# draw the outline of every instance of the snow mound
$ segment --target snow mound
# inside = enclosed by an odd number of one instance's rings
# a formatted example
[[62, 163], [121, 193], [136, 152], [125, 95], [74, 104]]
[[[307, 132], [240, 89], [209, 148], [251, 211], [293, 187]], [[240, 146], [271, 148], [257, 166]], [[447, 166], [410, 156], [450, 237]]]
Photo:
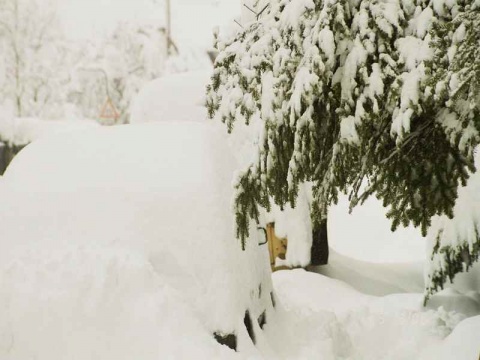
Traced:
[[163, 121], [198, 121], [205, 120], [207, 117], [205, 94], [207, 85], [210, 79], [211, 71], [197, 71], [165, 76], [152, 81], [143, 87], [135, 99], [132, 104], [130, 115], [130, 123], [137, 123]]
[[[224, 134], [209, 123], [164, 123], [104, 128], [39, 140], [26, 147], [14, 160], [4, 176], [0, 190], [0, 217], [5, 221], [0, 230], [0, 307], [2, 313], [0, 341], [0, 359], [23, 359], [35, 356], [39, 359], [158, 359], [164, 356], [176, 358], [227, 358], [235, 353], [213, 341], [213, 332], [237, 335], [239, 348], [258, 354], [244, 327], [244, 317], [247, 310], [255, 321], [264, 312], [268, 322], [273, 316], [271, 296], [272, 289], [267, 248], [259, 246], [259, 234], [252, 228], [246, 251], [242, 252], [234, 233], [233, 214], [230, 210], [232, 191], [231, 183], [235, 161], [228, 148]], [[254, 320], [254, 330], [260, 340], [262, 331]], [[65, 338], [63, 347], [52, 345]]]
[[124, 249], [92, 247], [84, 248], [71, 246], [59, 250], [45, 249], [26, 250], [2, 266], [0, 278], [0, 307], [2, 314], [0, 325], [0, 358], [7, 360], [32, 358], [41, 359], [159, 359], [164, 354], [174, 354], [177, 359], [200, 358], [235, 358], [227, 348], [219, 346], [185, 301], [182, 295], [156, 273], [152, 265], [143, 257]]
[[[367, 262], [344, 256], [330, 249], [329, 265], [312, 267], [309, 270], [326, 276], [331, 279], [336, 279], [348, 284], [356, 290], [368, 295], [380, 296], [391, 305], [395, 306], [399, 304], [404, 308], [419, 311], [424, 310], [424, 262], [388, 263], [377, 263]], [[459, 274], [455, 284], [449, 284], [445, 290], [439, 292], [431, 297], [427, 304], [426, 309], [438, 310], [441, 308], [448, 312], [454, 311], [465, 316], [475, 316], [480, 314], [480, 295], [478, 283], [478, 274], [480, 270], [480, 265], [476, 264], [470, 272]]]
[[[387, 298], [364, 295], [342, 282], [302, 270], [292, 270], [273, 273], [273, 281], [277, 296], [285, 311], [275, 321], [288, 321], [296, 326], [295, 330], [301, 334], [307, 329], [309, 334], [320, 334], [316, 339], [306, 336], [291, 337], [278, 335], [278, 346], [287, 347], [290, 359], [303, 358], [308, 359], [319, 358], [312, 355], [302, 357], [301, 354], [309, 354], [310, 350], [317, 348], [324, 359], [366, 359], [370, 360], [391, 359], [416, 359], [435, 360], [438, 349], [442, 349], [442, 359], [457, 359], [464, 360], [475, 359], [478, 354], [478, 329], [480, 318], [476, 317], [465, 320], [462, 315], [444, 310], [425, 310], [412, 308], [411, 301], [393, 301]], [[275, 334], [271, 323], [266, 331], [268, 336]], [[417, 297], [421, 301], [421, 293]]]
[[429, 349], [425, 356], [420, 359], [422, 360], [449, 360], [453, 358], [458, 359], [477, 359], [480, 355], [480, 346], [479, 342], [480, 326], [480, 316], [466, 319], [460, 323], [448, 337], [437, 348]]

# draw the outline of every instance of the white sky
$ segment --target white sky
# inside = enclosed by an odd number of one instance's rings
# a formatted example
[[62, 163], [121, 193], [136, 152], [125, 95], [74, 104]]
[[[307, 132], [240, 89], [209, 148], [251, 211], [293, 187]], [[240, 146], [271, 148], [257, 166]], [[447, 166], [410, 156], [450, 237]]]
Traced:
[[[57, 0], [59, 5], [59, 14], [68, 36], [75, 38], [86, 38], [102, 35], [113, 28], [118, 21], [135, 19], [142, 22], [153, 22], [163, 26], [165, 22], [165, 11], [164, 0]], [[172, 20], [172, 36], [176, 42], [181, 45], [196, 45], [204, 47], [211, 47], [212, 29], [217, 26], [221, 27], [231, 23], [240, 13], [240, 0], [171, 0]]]

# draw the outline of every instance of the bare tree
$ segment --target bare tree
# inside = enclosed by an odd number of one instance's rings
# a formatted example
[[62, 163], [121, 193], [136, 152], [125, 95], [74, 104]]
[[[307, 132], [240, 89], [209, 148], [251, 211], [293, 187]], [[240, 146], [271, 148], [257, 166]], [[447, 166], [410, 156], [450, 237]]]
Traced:
[[55, 82], [61, 73], [59, 68], [67, 52], [61, 49], [62, 44], [59, 40], [61, 32], [56, 19], [55, 9], [51, 1], [28, 0], [0, 0], [0, 43], [3, 49], [3, 60], [5, 64], [5, 83], [1, 90], [4, 99], [12, 99], [15, 106], [16, 117], [33, 116], [45, 110], [46, 105], [54, 100]]

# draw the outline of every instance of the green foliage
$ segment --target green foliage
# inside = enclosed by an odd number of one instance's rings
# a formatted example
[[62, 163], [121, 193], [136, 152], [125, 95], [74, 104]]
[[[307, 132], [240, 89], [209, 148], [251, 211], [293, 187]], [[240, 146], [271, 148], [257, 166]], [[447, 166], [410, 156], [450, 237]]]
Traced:
[[443, 289], [447, 281], [453, 282], [456, 274], [467, 271], [472, 267], [474, 263], [480, 259], [480, 235], [477, 230], [476, 235], [476, 242], [471, 246], [465, 243], [463, 243], [458, 246], [447, 245], [445, 246], [441, 246], [442, 241], [441, 238], [442, 233], [440, 231], [435, 240], [435, 247], [432, 256], [432, 260], [439, 257], [442, 259], [442, 266], [436, 266], [428, 275], [427, 288], [426, 286], [424, 305], [427, 302], [431, 295]]
[[[279, 0], [273, 2], [257, 22], [251, 24], [229, 41], [216, 43], [220, 54], [216, 62], [207, 102], [210, 117], [223, 121], [232, 133], [236, 122], [261, 119], [264, 130], [258, 146], [258, 163], [253, 164], [240, 175], [237, 187], [237, 233], [243, 244], [248, 236], [249, 219], [257, 220], [261, 207], [269, 209], [271, 199], [281, 207], [289, 203], [294, 206], [300, 183], [311, 182], [313, 189], [312, 220], [317, 227], [326, 216], [328, 206], [337, 201], [338, 192], [348, 192], [352, 208], [374, 194], [388, 207], [393, 231], [400, 225], [412, 224], [420, 227], [425, 236], [434, 216], [446, 215], [452, 219], [459, 185], [465, 185], [474, 167], [474, 150], [479, 141], [479, 62], [479, 10], [463, 0], [437, 9], [427, 1], [345, 0]], [[457, 265], [451, 272], [459, 272]], [[443, 274], [438, 281], [445, 282]]]
[[[439, 111], [438, 121], [443, 127], [449, 141], [458, 152], [459, 156], [471, 163], [474, 149], [478, 144], [478, 133], [480, 129], [480, 9], [473, 4], [465, 6], [465, 11], [461, 12], [450, 21], [434, 23], [432, 32], [433, 36], [432, 46], [435, 50], [435, 57], [432, 63], [432, 77], [430, 82], [441, 89], [436, 99], [445, 102], [446, 108]], [[445, 230], [446, 225], [441, 226], [433, 232], [433, 246], [431, 256], [432, 265], [427, 277], [426, 292], [426, 300], [434, 293], [442, 289], [447, 281], [453, 281], [456, 274], [470, 269], [474, 262], [478, 261], [480, 256], [480, 219], [472, 217], [468, 228], [460, 230], [458, 234], [453, 235]], [[450, 161], [446, 167], [449, 174]]]

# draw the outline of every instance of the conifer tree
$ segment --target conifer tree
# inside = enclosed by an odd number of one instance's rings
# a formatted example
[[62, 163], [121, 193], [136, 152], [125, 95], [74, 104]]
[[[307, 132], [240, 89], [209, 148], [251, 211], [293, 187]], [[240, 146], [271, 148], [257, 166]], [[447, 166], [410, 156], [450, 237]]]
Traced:
[[[278, 205], [295, 204], [300, 183], [311, 182], [313, 186], [312, 220], [317, 229], [326, 215], [328, 206], [337, 200], [338, 192], [348, 192], [352, 207], [374, 195], [382, 200], [394, 230], [400, 225], [415, 224], [425, 236], [433, 217], [443, 215], [452, 218], [459, 185], [465, 185], [474, 167], [474, 148], [479, 143], [478, 94], [478, 29], [479, 4], [459, 0], [455, 2], [411, 0], [272, 0], [261, 16], [231, 39], [217, 42], [219, 52], [207, 99], [210, 116], [223, 121], [231, 133], [236, 122], [260, 120], [264, 126], [257, 159], [241, 173], [236, 184], [236, 208], [237, 234], [244, 244], [248, 235], [248, 223], [259, 219], [260, 208], [270, 209], [270, 198]], [[430, 292], [444, 285], [445, 276], [436, 276]], [[462, 260], [456, 257], [452, 275], [462, 270]], [[257, 8], [262, 10], [266, 4], [259, 2]]]
[[[433, 40], [431, 45], [434, 50], [434, 60], [431, 64], [432, 72], [430, 87], [436, 89], [433, 99], [443, 105], [437, 114], [436, 120], [444, 130], [449, 142], [466, 158], [470, 158], [478, 141], [480, 125], [480, 5], [478, 1], [457, 10], [454, 17], [444, 10], [441, 14], [444, 21], [438, 21], [433, 24]], [[426, 291], [427, 297], [442, 288], [448, 280], [452, 281], [457, 273], [468, 270], [480, 256], [480, 219], [477, 214], [480, 207], [478, 196], [480, 179], [477, 172], [474, 182], [465, 189], [455, 205], [455, 213], [452, 220], [441, 217], [437, 217], [435, 226], [429, 232], [431, 252], [431, 260], [426, 280]]]

